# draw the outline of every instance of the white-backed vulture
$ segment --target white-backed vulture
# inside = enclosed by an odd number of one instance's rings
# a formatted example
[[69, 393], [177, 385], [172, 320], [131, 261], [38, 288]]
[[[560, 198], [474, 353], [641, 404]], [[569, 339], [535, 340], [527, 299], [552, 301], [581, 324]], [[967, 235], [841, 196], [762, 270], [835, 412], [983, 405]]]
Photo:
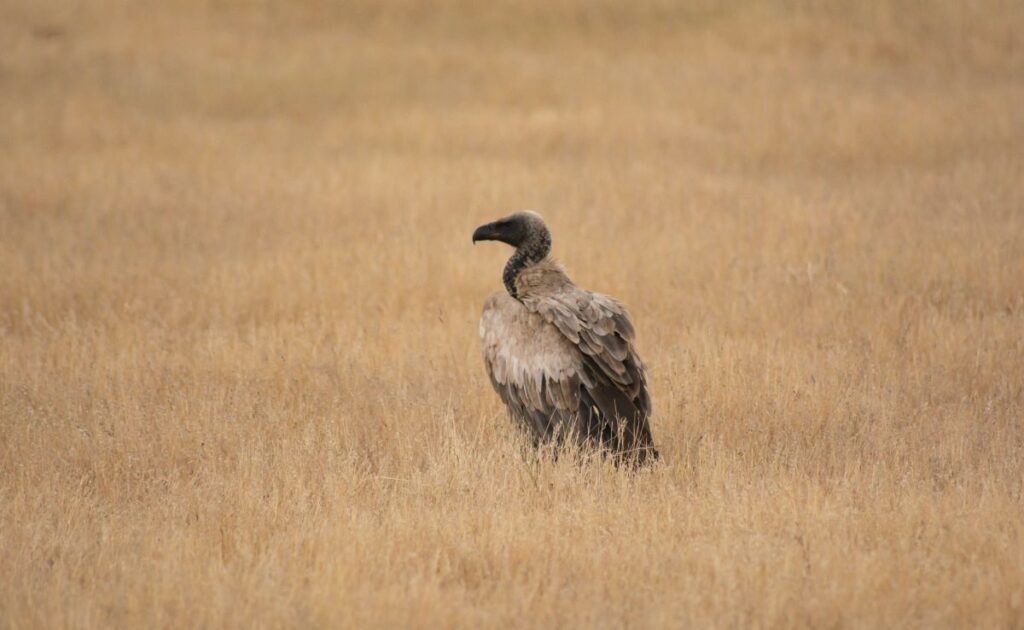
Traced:
[[650, 428], [651, 400], [647, 389], [645, 369], [634, 345], [634, 329], [623, 306], [610, 297], [577, 287], [550, 255], [552, 241], [549, 230], [539, 215], [526, 210], [478, 227], [472, 235], [473, 242], [488, 240], [504, 242], [516, 248], [502, 272], [505, 290], [495, 292], [485, 301], [480, 324], [483, 359], [492, 384], [513, 417], [529, 431], [535, 445], [560, 444], [569, 439], [584, 447], [594, 446], [614, 453], [617, 459], [640, 463], [657, 458]]

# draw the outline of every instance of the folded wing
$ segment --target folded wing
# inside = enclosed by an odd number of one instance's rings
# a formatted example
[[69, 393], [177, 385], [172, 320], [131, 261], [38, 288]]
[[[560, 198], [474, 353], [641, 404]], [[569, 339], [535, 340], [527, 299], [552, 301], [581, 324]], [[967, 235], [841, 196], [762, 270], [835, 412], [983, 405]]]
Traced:
[[610, 432], [612, 445], [619, 451], [637, 451], [643, 454], [654, 454], [649, 418], [651, 411], [651, 402], [647, 387], [645, 368], [634, 346], [635, 332], [624, 307], [612, 298], [569, 284], [545, 296], [524, 298], [526, 308], [539, 314], [547, 322], [553, 325], [578, 351], [583, 370], [590, 382], [583, 393], [585, 401], [597, 407], [599, 420], [605, 432]]

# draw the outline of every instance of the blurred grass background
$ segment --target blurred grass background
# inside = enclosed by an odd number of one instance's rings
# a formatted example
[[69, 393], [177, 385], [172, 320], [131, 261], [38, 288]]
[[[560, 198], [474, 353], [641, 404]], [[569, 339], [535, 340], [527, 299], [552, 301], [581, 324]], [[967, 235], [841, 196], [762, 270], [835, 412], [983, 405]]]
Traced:
[[[1024, 453], [1024, 5], [1018, 2], [495, 2], [8, 2], [0, 6], [0, 561], [0, 624], [7, 627], [256, 626], [1017, 626], [1024, 615], [1022, 460]], [[499, 284], [505, 249], [469, 245], [473, 226], [524, 207], [541, 211], [554, 231], [555, 253], [580, 285], [618, 297], [630, 307], [652, 378], [655, 436], [666, 461], [645, 475], [527, 458], [483, 373], [475, 330], [482, 301]]]

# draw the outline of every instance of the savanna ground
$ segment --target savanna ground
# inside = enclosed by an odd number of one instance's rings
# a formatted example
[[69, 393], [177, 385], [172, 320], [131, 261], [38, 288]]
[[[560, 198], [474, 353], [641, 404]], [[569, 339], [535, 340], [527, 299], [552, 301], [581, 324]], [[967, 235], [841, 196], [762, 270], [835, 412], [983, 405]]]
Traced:
[[[718, 3], [397, 3], [43, 2], [5, 0], [0, 11], [0, 619], [2, 627], [561, 626], [1024, 626], [1024, 5], [1018, 2]], [[650, 371], [661, 465], [639, 473], [530, 457], [484, 377], [476, 321], [485, 296], [499, 286], [505, 246], [469, 244], [475, 225], [527, 206], [545, 214], [554, 231], [556, 254], [581, 285], [617, 296], [630, 307]]]

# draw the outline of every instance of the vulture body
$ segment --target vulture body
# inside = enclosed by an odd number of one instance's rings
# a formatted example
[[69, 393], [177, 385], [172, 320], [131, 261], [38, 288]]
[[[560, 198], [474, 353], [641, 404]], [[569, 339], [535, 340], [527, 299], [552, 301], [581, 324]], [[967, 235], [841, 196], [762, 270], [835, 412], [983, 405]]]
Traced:
[[483, 360], [491, 382], [513, 418], [528, 430], [535, 445], [561, 444], [568, 440], [585, 447], [595, 447], [612, 452], [617, 459], [640, 464], [657, 458], [649, 423], [651, 407], [644, 366], [635, 348], [633, 327], [623, 306], [608, 296], [584, 290], [573, 283], [558, 263], [550, 258], [551, 234], [539, 215], [527, 210], [479, 227], [473, 234], [473, 241], [496, 239], [517, 248], [502, 273], [505, 290], [493, 293], [485, 303], [480, 323]]

